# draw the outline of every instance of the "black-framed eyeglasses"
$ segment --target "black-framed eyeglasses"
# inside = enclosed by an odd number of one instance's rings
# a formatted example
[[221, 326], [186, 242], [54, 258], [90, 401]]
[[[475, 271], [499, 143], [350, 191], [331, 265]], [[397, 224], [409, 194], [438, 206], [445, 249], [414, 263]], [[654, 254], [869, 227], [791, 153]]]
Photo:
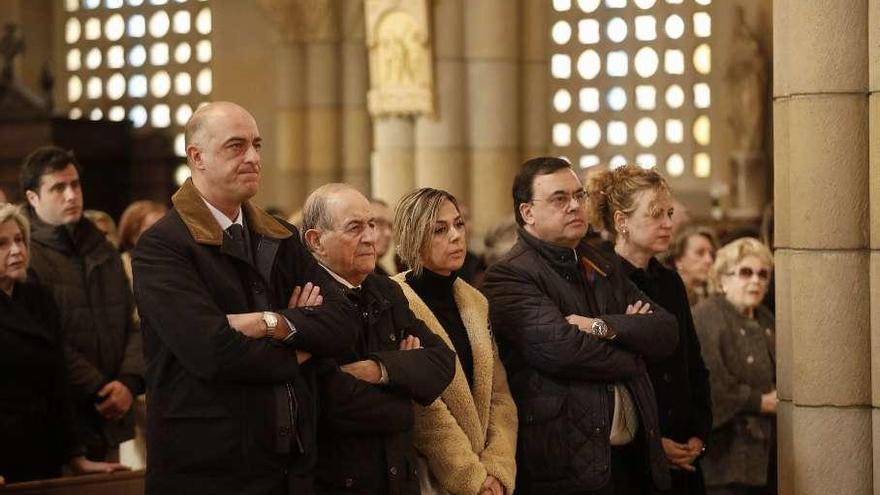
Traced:
[[769, 270], [765, 269], [760, 269], [756, 271], [749, 267], [741, 267], [735, 272], [728, 272], [727, 275], [737, 275], [740, 279], [747, 280], [751, 279], [755, 274], [761, 281], [765, 281], [769, 280], [770, 274]]
[[570, 205], [572, 200], [573, 200], [577, 203], [578, 207], [584, 206], [589, 196], [588, 191], [581, 189], [570, 194], [564, 193], [557, 193], [547, 198], [539, 199], [533, 199], [532, 202], [536, 202], [540, 201], [545, 202], [557, 209], [561, 210]]

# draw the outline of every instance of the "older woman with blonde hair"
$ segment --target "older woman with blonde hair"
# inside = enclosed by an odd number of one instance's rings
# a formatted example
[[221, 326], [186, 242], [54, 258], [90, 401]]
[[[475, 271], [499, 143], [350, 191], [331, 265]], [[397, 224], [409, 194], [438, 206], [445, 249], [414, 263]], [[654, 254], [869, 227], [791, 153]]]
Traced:
[[422, 494], [501, 495], [514, 491], [517, 413], [488, 322], [488, 305], [484, 295], [455, 275], [463, 265], [467, 247], [465, 225], [456, 198], [441, 189], [421, 188], [400, 199], [396, 210], [394, 235], [398, 253], [411, 270], [393, 277], [401, 285], [413, 313], [457, 352], [456, 372], [451, 383], [439, 399], [427, 407], [416, 406], [415, 445], [426, 464], [420, 471]]
[[0, 382], [0, 450], [0, 482], [20, 482], [61, 476], [63, 465], [68, 462], [75, 473], [108, 472], [125, 468], [119, 464], [88, 461], [76, 440], [72, 418], [72, 410], [59, 311], [50, 293], [42, 287], [26, 282], [29, 254], [29, 224], [15, 205], [0, 203], [0, 376], [5, 377]]
[[665, 179], [657, 171], [629, 165], [613, 170], [607, 170], [593, 175], [587, 188], [591, 205], [592, 225], [608, 232], [625, 273], [649, 298], [677, 317], [678, 325], [678, 345], [672, 354], [662, 360], [648, 363], [648, 372], [655, 391], [661, 432], [661, 442], [670, 469], [672, 488], [667, 493], [677, 495], [700, 495], [705, 493], [699, 459], [702, 454], [712, 423], [709, 382], [692, 319], [685, 286], [678, 274], [660, 263], [655, 257], [669, 248], [673, 226], [673, 196]]
[[709, 369], [715, 419], [709, 442], [711, 447], [705, 456], [704, 467], [709, 493], [713, 495], [735, 495], [775, 493], [775, 440], [774, 417], [776, 413], [775, 356], [775, 324], [773, 314], [761, 304], [767, 290], [773, 264], [772, 255], [767, 247], [755, 238], [740, 238], [719, 249], [710, 273], [710, 290], [713, 294], [694, 308], [694, 320], [702, 344], [703, 356]]

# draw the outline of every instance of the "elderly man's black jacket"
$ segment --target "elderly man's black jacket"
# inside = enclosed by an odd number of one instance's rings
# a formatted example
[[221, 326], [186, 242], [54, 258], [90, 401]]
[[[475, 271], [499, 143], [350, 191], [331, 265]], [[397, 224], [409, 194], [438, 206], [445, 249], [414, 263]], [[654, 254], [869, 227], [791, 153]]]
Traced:
[[[661, 447], [655, 398], [647, 373], [645, 359], [667, 356], [676, 346], [678, 333], [675, 317], [652, 303], [653, 314], [625, 315], [627, 305], [639, 300], [650, 301], [626, 276], [617, 262], [583, 241], [576, 250], [557, 247], [541, 241], [520, 229], [518, 242], [507, 255], [489, 269], [483, 286], [490, 303], [490, 320], [504, 357], [511, 390], [520, 415], [517, 455], [517, 494], [573, 494], [603, 488], [610, 480], [610, 447], [609, 440], [613, 402], [612, 383], [623, 383], [631, 394], [639, 412], [641, 436], [647, 443], [648, 466], [655, 488], [665, 489], [669, 483], [668, 467]], [[564, 319], [571, 314], [602, 318], [618, 334], [614, 341], [600, 340], [581, 331]]]
[[[337, 283], [336, 288], [356, 303], [362, 313], [357, 322], [361, 327], [356, 351], [333, 362], [326, 362], [319, 374], [319, 386], [322, 410], [318, 433], [319, 457], [316, 488], [319, 494], [419, 494], [419, 485], [412, 431], [414, 424], [413, 401], [426, 406], [440, 396], [452, 379], [455, 369], [455, 354], [410, 311], [408, 302], [398, 284], [384, 276], [369, 274], [359, 289], [346, 289]], [[339, 370], [337, 365], [371, 358], [384, 364], [390, 381], [385, 385], [374, 385], [357, 379]], [[418, 337], [424, 349], [399, 351], [400, 340], [410, 335]]]
[[[133, 257], [135, 292], [141, 317], [147, 363], [148, 410], [147, 419], [148, 461], [146, 488], [147, 494], [226, 494], [311, 493], [315, 451], [316, 405], [312, 364], [297, 365], [296, 348], [320, 357], [352, 353], [357, 332], [355, 306], [326, 294], [323, 305], [312, 308], [286, 309], [293, 288], [311, 281], [325, 287], [331, 280], [300, 243], [295, 229], [247, 203], [242, 206], [253, 255], [250, 259], [238, 254], [189, 180], [173, 197], [174, 208], [140, 238]], [[251, 339], [229, 326], [226, 315], [270, 309], [282, 314], [298, 329], [292, 345], [283, 345], [269, 339]]]

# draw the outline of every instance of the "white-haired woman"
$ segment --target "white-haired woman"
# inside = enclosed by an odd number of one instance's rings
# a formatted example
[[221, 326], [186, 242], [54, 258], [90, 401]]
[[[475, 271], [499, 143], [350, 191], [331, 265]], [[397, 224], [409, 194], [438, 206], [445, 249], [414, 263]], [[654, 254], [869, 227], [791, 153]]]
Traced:
[[439, 399], [427, 407], [416, 406], [415, 445], [426, 463], [421, 470], [422, 493], [501, 495], [514, 491], [517, 413], [488, 322], [488, 304], [483, 294], [455, 275], [464, 263], [467, 247], [464, 221], [455, 198], [445, 191], [423, 187], [405, 196], [398, 204], [394, 223], [397, 252], [411, 270], [393, 277], [401, 286], [415, 315], [457, 352], [456, 372], [451, 383]]
[[64, 464], [70, 461], [71, 468], [77, 473], [102, 472], [123, 469], [122, 465], [89, 461], [82, 455], [75, 438], [71, 421], [72, 410], [69, 400], [67, 374], [60, 328], [60, 314], [49, 292], [38, 286], [26, 282], [28, 262], [29, 224], [15, 205], [0, 202], [0, 484], [58, 477]]
[[777, 396], [775, 381], [775, 324], [773, 314], [760, 303], [766, 294], [773, 266], [772, 255], [767, 247], [755, 238], [740, 238], [719, 249], [710, 273], [710, 291], [714, 294], [694, 307], [694, 319], [701, 344], [704, 360], [709, 370], [714, 421], [703, 465], [709, 495], [735, 495], [775, 493], [775, 439], [774, 420]]

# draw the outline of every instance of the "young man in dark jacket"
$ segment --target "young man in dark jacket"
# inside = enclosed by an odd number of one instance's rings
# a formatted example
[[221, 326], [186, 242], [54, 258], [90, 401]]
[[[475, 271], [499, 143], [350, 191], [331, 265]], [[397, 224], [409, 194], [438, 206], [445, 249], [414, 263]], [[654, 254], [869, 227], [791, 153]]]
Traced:
[[358, 342], [353, 352], [334, 361], [326, 360], [318, 373], [322, 412], [318, 434], [319, 459], [316, 480], [316, 489], [319, 494], [419, 495], [419, 482], [413, 438], [414, 419], [412, 401], [426, 406], [440, 396], [454, 376], [454, 353], [412, 313], [399, 285], [387, 277], [376, 274], [375, 223], [368, 200], [356, 190], [344, 184], [326, 184], [311, 194], [304, 207], [303, 227], [306, 244], [321, 264], [335, 280], [334, 289], [345, 295], [360, 309]]
[[586, 191], [568, 163], [556, 158], [538, 158], [526, 161], [513, 184], [514, 213], [520, 226], [516, 246], [488, 271], [483, 288], [490, 302], [490, 320], [505, 359], [511, 390], [520, 414], [517, 456], [519, 494], [575, 494], [642, 495], [668, 488], [668, 468], [660, 443], [656, 405], [644, 360], [669, 355], [678, 343], [675, 317], [650, 302], [626, 277], [620, 266], [583, 240], [587, 230]]
[[197, 110], [187, 125], [187, 154], [192, 176], [173, 197], [173, 209], [140, 238], [133, 257], [135, 291], [144, 332], [148, 393], [147, 435], [148, 447], [146, 494], [249, 494], [296, 495], [313, 493], [312, 478], [316, 456], [315, 435], [316, 401], [310, 356], [331, 356], [350, 352], [355, 343], [357, 314], [352, 304], [320, 295], [315, 288], [324, 289], [329, 280], [302, 245], [295, 228], [272, 217], [249, 202], [258, 190], [261, 169], [260, 150], [262, 142], [254, 117], [238, 105], [216, 101]]
[[133, 398], [144, 392], [142, 343], [141, 336], [132, 318], [133, 299], [118, 251], [92, 223], [83, 217], [83, 194], [80, 186], [79, 165], [73, 153], [56, 147], [42, 147], [25, 158], [20, 175], [20, 185], [28, 203], [26, 212], [31, 224], [31, 279], [51, 290], [59, 308], [65, 339], [69, 378], [73, 386], [77, 437], [85, 447], [87, 458], [97, 461], [118, 460], [118, 444], [134, 436]]

